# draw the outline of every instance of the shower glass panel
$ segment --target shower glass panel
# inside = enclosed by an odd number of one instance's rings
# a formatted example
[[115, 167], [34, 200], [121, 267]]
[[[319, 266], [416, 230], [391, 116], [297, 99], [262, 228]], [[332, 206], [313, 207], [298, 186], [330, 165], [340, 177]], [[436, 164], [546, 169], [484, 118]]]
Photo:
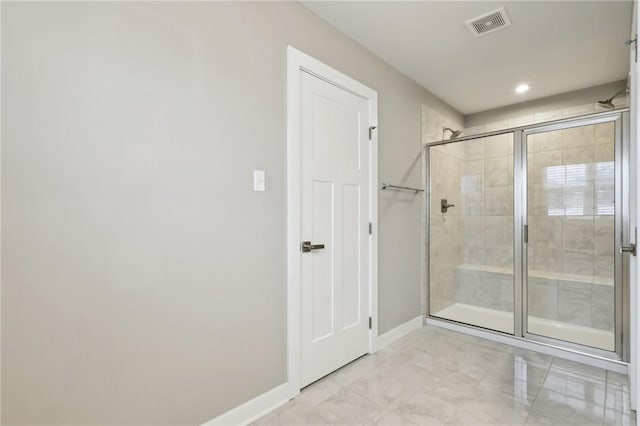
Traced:
[[611, 351], [615, 351], [616, 299], [616, 255], [615, 251], [616, 199], [615, 122], [607, 122], [526, 135], [527, 193], [527, 212], [528, 240], [526, 246], [526, 325], [528, 333]]
[[429, 176], [429, 311], [431, 316], [514, 334], [514, 208], [513, 193], [514, 133], [430, 146], [427, 151]]

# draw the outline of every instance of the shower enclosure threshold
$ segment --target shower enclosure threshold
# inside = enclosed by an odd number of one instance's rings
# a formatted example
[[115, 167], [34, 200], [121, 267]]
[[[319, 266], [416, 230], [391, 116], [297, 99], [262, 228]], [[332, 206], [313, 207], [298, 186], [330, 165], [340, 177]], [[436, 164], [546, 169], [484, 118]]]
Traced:
[[[546, 336], [552, 336], [556, 338], [598, 348], [613, 350], [614, 338], [613, 332], [576, 325], [530, 316], [528, 320], [528, 327], [530, 333]], [[513, 314], [514, 313], [459, 303], [455, 303], [433, 314], [433, 316], [467, 324], [511, 334], [513, 333]]]

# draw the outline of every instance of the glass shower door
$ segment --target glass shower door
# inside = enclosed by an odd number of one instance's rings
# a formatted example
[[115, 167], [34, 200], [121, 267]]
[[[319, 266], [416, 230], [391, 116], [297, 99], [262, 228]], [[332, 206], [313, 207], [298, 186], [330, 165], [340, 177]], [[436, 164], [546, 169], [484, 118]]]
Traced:
[[431, 316], [512, 334], [514, 330], [514, 211], [513, 188], [514, 142], [513, 132], [500, 135], [429, 146], [427, 150], [428, 169], [429, 247], [429, 311]]
[[605, 351], [620, 350], [616, 331], [621, 325], [621, 303], [622, 291], [620, 283], [621, 258], [616, 251], [621, 242], [621, 163], [615, 159], [620, 157], [621, 142], [619, 122], [601, 120], [592, 124], [584, 124], [569, 128], [538, 130], [524, 133], [526, 157], [526, 188], [527, 194], [524, 268], [525, 274], [526, 334], [538, 340], [556, 339]]

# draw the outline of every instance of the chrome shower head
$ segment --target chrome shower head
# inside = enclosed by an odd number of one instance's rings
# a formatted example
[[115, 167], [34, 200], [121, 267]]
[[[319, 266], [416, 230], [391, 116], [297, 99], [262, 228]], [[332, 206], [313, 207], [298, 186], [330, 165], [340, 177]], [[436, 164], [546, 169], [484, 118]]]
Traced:
[[629, 93], [627, 89], [618, 92], [608, 99], [596, 102], [598, 106], [599, 105], [607, 109], [614, 109], [615, 105], [613, 104], [613, 100], [619, 96], [622, 95], [626, 95]]
[[612, 100], [604, 100], [602, 101], [598, 101], [597, 103], [598, 105], [607, 109], [614, 109], [615, 106], [613, 105]]
[[445, 133], [446, 131], [450, 131], [451, 133], [449, 140], [457, 138], [463, 132], [460, 130], [454, 130], [448, 127], [443, 127], [443, 134], [442, 139], [444, 140]]

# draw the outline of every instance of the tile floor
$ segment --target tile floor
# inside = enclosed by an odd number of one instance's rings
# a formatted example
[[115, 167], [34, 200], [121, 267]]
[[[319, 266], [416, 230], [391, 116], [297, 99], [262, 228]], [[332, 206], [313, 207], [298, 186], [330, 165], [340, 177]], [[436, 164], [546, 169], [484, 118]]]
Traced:
[[636, 425], [636, 416], [629, 408], [629, 388], [626, 376], [552, 357], [496, 343], [431, 326], [425, 326], [377, 353], [359, 359], [302, 390], [299, 396], [275, 411], [254, 422], [254, 426], [271, 425], [549, 425]]

